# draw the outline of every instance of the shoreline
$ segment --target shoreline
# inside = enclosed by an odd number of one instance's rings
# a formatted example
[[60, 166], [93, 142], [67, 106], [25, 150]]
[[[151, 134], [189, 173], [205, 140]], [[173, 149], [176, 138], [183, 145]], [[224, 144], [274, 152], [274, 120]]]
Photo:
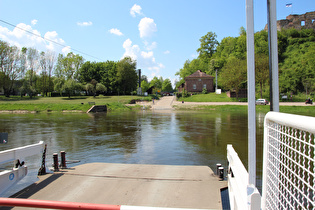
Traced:
[[[204, 110], [208, 107], [213, 110], [218, 107], [225, 107], [225, 108], [230, 106], [235, 108], [249, 105], [247, 102], [186, 102], [182, 103], [181, 101], [174, 100], [170, 105], [174, 111], [179, 110]], [[66, 109], [58, 111], [56, 110], [50, 110], [50, 109], [38, 111], [39, 110], [23, 110], [18, 109], [14, 110], [0, 110], [0, 114], [25, 114], [48, 113], [87, 113], [82, 110], [68, 110]], [[148, 102], [149, 101], [141, 101], [134, 104], [125, 104], [125, 107], [127, 107], [131, 110], [120, 109], [116, 110], [111, 110], [108, 112], [123, 111], [133, 111], [142, 109], [151, 110], [154, 105], [152, 101]], [[279, 105], [281, 107], [300, 107], [303, 109], [307, 107], [312, 107], [312, 105], [301, 102], [280, 102]], [[271, 105], [269, 104], [267, 105], [257, 105], [258, 109], [265, 109]], [[157, 103], [158, 101], [154, 102]], [[314, 111], [315, 114], [315, 108]]]

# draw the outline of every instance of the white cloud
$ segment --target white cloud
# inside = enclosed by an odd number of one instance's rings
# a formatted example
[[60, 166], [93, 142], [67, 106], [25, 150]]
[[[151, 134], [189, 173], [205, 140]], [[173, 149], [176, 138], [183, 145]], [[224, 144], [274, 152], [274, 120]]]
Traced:
[[32, 26], [33, 25], [36, 25], [38, 21], [38, 20], [35, 19], [31, 21]]
[[168, 50], [164, 51], [164, 54], [170, 54], [170, 52], [171, 51]]
[[66, 55], [71, 52], [71, 47], [69, 46], [67, 46], [63, 48], [62, 51], [63, 54]]
[[125, 49], [125, 53], [124, 53], [123, 57], [129, 56], [130, 57], [134, 60], [137, 60], [137, 68], [140, 68], [144, 70], [148, 70], [151, 71], [151, 75], [154, 75], [159, 73], [161, 69], [165, 68], [163, 64], [159, 63], [157, 63], [155, 57], [154, 58], [154, 53], [151, 49], [151, 51], [141, 51], [139, 46], [137, 45], [133, 45], [131, 40], [129, 39], [127, 39], [123, 44], [123, 48]]
[[124, 33], [120, 32], [120, 30], [116, 28], [113, 28], [108, 31], [112, 34], [114, 34], [120, 36], [124, 35], [122, 34]]
[[93, 23], [90, 21], [86, 22], [77, 22], [77, 25], [80, 26], [91, 26]]
[[[47, 49], [53, 51], [55, 51], [59, 48], [53, 43], [58, 43], [62, 45], [65, 45], [65, 41], [63, 39], [59, 38], [57, 32], [55, 31], [49, 31], [51, 32], [46, 32], [44, 36], [45, 39], [53, 41], [54, 42], [49, 42], [49, 41], [47, 42], [46, 47]], [[62, 50], [63, 52], [63, 49]]]
[[142, 10], [141, 6], [140, 6], [136, 4], [135, 3], [131, 9], [130, 8], [130, 13], [132, 17], [136, 17], [136, 13], [137, 14], [141, 15], [142, 14], [141, 11]]
[[145, 41], [144, 40], [145, 48], [150, 51], [151, 50], [155, 49], [157, 46], [157, 42], [152, 42], [150, 45], [149, 42]]
[[127, 57], [128, 56], [132, 58], [133, 60], [137, 60], [139, 52], [140, 52], [140, 49], [138, 45], [132, 45], [132, 41], [129, 39], [127, 39], [123, 44], [123, 48], [125, 49], [125, 53], [124, 53], [123, 57]]
[[[38, 31], [32, 28], [32, 26], [24, 24], [25, 23], [20, 23], [11, 31], [7, 28], [0, 26], [0, 38], [4, 41], [8, 42], [10, 45], [14, 45], [20, 48], [25, 47], [33, 47], [39, 51], [44, 51], [49, 50], [54, 51], [58, 53], [62, 52], [62, 51], [64, 47], [59, 45], [65, 45], [65, 41], [59, 37], [57, 32], [55, 31], [50, 31], [46, 32], [44, 36], [43, 36], [46, 40], [43, 39], [41, 33]], [[53, 43], [47, 40], [50, 40], [54, 42], [56, 43], [54, 43]]]
[[155, 24], [153, 19], [145, 17], [141, 19], [138, 25], [138, 28], [140, 32], [140, 36], [141, 38], [150, 37], [157, 31], [157, 28], [156, 24]]

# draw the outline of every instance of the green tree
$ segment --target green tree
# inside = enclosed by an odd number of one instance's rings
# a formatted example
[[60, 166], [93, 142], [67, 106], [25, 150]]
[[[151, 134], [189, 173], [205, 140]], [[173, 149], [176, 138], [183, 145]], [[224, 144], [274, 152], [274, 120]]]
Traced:
[[169, 79], [165, 79], [162, 84], [162, 91], [165, 92], [169, 92], [173, 91], [172, 84], [171, 85], [171, 80]]
[[33, 90], [35, 89], [34, 83], [34, 79], [36, 74], [36, 71], [38, 67], [37, 63], [38, 59], [38, 53], [37, 49], [33, 48], [27, 48], [26, 51], [26, 57], [28, 65], [27, 67], [28, 71], [28, 73], [29, 85], [32, 86], [28, 89], [32, 91], [28, 93], [31, 99], [33, 94], [34, 94]]
[[9, 97], [11, 92], [13, 91], [13, 86], [16, 80], [21, 79], [23, 74], [24, 74], [25, 68], [21, 51], [16, 47], [14, 46], [9, 46], [8, 43], [4, 42], [0, 40], [0, 85], [4, 91], [5, 97]]
[[146, 91], [150, 88], [150, 84], [146, 81], [148, 80], [142, 80], [141, 83], [142, 92], [148, 92]]
[[56, 70], [56, 74], [58, 77], [62, 76], [66, 78], [67, 80], [70, 79], [76, 79], [78, 75], [78, 71], [83, 63], [84, 63], [84, 60], [82, 56], [78, 55], [75, 55], [72, 51], [65, 56], [61, 54], [59, 54], [57, 62]]
[[213, 32], [208, 32], [207, 34], [203, 36], [199, 39], [200, 43], [200, 47], [197, 50], [197, 51], [199, 54], [199, 58], [205, 59], [207, 60], [211, 58], [212, 56], [216, 51], [216, 49], [219, 43], [216, 38], [218, 36]]
[[137, 88], [138, 76], [136, 70], [136, 61], [133, 61], [130, 57], [126, 57], [117, 63], [117, 79], [119, 90], [118, 92], [122, 91], [125, 95], [127, 93], [129, 94]]
[[62, 86], [61, 90], [67, 94], [70, 99], [71, 95], [74, 95], [76, 91], [81, 91], [82, 89], [82, 88], [81, 84], [76, 81], [73, 79], [68, 79], [67, 82], [66, 80]]
[[161, 77], [159, 77], [159, 78], [155, 76], [150, 82], [150, 85], [151, 87], [154, 86], [155, 91], [160, 92], [162, 91], [163, 78]]
[[86, 84], [85, 87], [86, 91], [93, 94], [94, 97], [96, 97], [96, 93], [98, 92], [102, 93], [106, 91], [107, 89], [103, 84], [99, 83], [94, 79], [92, 79], [90, 83]]
[[235, 57], [230, 57], [227, 61], [227, 62], [224, 66], [221, 71], [220, 78], [220, 82], [226, 90], [234, 90], [236, 91], [237, 99], [238, 97], [238, 93], [243, 84], [246, 82], [246, 73], [247, 69], [246, 64], [246, 60], [242, 60]]
[[255, 73], [256, 83], [258, 83], [260, 90], [260, 98], [263, 98], [262, 91], [263, 93], [263, 87], [267, 82], [269, 79], [269, 58], [267, 55], [260, 53], [262, 54], [256, 54], [255, 57]]

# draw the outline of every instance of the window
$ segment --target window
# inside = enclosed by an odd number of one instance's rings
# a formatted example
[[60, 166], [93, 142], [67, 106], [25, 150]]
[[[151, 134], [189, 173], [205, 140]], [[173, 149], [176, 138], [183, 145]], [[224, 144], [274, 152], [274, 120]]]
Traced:
[[202, 79], [198, 79], [199, 83], [201, 80]]
[[195, 91], [196, 87], [196, 84], [193, 84], [193, 88]]
[[205, 83], [204, 85], [203, 83], [203, 89], [206, 89], [207, 88]]
[[305, 26], [305, 21], [301, 21], [301, 26]]

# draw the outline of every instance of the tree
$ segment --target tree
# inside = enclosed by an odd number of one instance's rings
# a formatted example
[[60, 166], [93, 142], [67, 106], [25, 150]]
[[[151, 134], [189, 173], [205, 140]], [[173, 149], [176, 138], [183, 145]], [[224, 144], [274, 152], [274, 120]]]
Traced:
[[242, 60], [235, 57], [230, 57], [227, 61], [227, 62], [224, 66], [221, 71], [220, 77], [220, 81], [224, 88], [230, 90], [235, 90], [237, 98], [238, 98], [238, 93], [243, 84], [246, 82], [246, 73], [247, 69], [246, 64], [246, 60]]
[[146, 81], [148, 80], [142, 80], [141, 83], [142, 92], [146, 92], [150, 87], [150, 84]]
[[77, 82], [73, 79], [68, 79], [62, 86], [61, 90], [67, 94], [70, 99], [71, 95], [74, 95], [75, 91], [80, 91], [82, 88], [81, 84]]
[[117, 63], [117, 81], [119, 85], [119, 90], [118, 92], [122, 91], [124, 94], [129, 93], [137, 89], [138, 76], [136, 70], [136, 61], [133, 61], [130, 57], [126, 57]]
[[174, 89], [172, 87], [171, 80], [170, 79], [165, 79], [162, 84], [162, 91], [166, 92], [170, 92]]
[[27, 64], [28, 80], [29, 80], [28, 83], [30, 86], [31, 87], [26, 89], [31, 91], [28, 93], [29, 95], [31, 99], [34, 93], [35, 93], [34, 90], [35, 90], [34, 77], [36, 74], [36, 73], [38, 66], [38, 51], [34, 48], [23, 48], [22, 50], [26, 57]]
[[161, 77], [159, 78], [155, 76], [150, 82], [150, 86], [152, 87], [153, 85], [155, 89], [155, 91], [160, 92], [162, 91], [163, 78]]
[[6, 42], [0, 41], [0, 83], [6, 97], [9, 97], [11, 92], [12, 92], [14, 83], [17, 79], [22, 78], [25, 68], [24, 64], [22, 61], [22, 56], [20, 51], [17, 47], [13, 46], [9, 46]]
[[92, 93], [94, 97], [96, 97], [96, 93], [99, 92], [105, 92], [107, 89], [103, 84], [99, 83], [94, 79], [92, 79], [90, 83], [86, 84], [85, 88], [87, 92]]
[[76, 79], [76, 78], [78, 75], [78, 71], [83, 63], [84, 63], [84, 60], [82, 56], [78, 55], [76, 55], [72, 52], [69, 52], [66, 57], [64, 55], [60, 54], [59, 54], [57, 62], [56, 70], [56, 74], [58, 77], [62, 76], [66, 78], [66, 80], [71, 79]]
[[216, 34], [212, 32], [208, 32], [206, 35], [201, 37], [201, 39], [199, 39], [200, 43], [200, 47], [197, 50], [197, 51], [199, 54], [199, 58], [206, 59], [206, 60], [211, 58], [212, 56], [216, 51], [216, 49], [219, 43], [216, 39], [217, 35]]
[[315, 89], [315, 61], [314, 57], [315, 53], [315, 44], [313, 44], [308, 47], [308, 51], [303, 55], [301, 60], [302, 68], [304, 71], [302, 75], [301, 74], [302, 83], [306, 92], [306, 96], [307, 95]]
[[256, 81], [259, 85], [260, 91], [260, 98], [264, 98], [263, 97], [262, 95], [263, 87], [267, 82], [269, 79], [269, 57], [266, 55], [261, 53], [255, 55], [255, 77]]
[[48, 69], [46, 57], [45, 52], [42, 51], [40, 54], [40, 60], [39, 60], [41, 71], [42, 69], [41, 73], [42, 85], [42, 92], [45, 96], [47, 94], [48, 90], [48, 75], [47, 71]]
[[[52, 90], [53, 92], [52, 79], [52, 74], [56, 60], [56, 54], [52, 51], [47, 51], [45, 55], [46, 55], [46, 62], [48, 73], [48, 86], [47, 91], [51, 92]], [[46, 91], [46, 95], [47, 97], [47, 93]]]
[[180, 77], [183, 81], [184, 79], [184, 78], [190, 75], [194, 72], [194, 68], [193, 70], [190, 65], [191, 61], [189, 59], [185, 61], [183, 68], [181, 68], [178, 72], [177, 71], [175, 75], [181, 76]]

